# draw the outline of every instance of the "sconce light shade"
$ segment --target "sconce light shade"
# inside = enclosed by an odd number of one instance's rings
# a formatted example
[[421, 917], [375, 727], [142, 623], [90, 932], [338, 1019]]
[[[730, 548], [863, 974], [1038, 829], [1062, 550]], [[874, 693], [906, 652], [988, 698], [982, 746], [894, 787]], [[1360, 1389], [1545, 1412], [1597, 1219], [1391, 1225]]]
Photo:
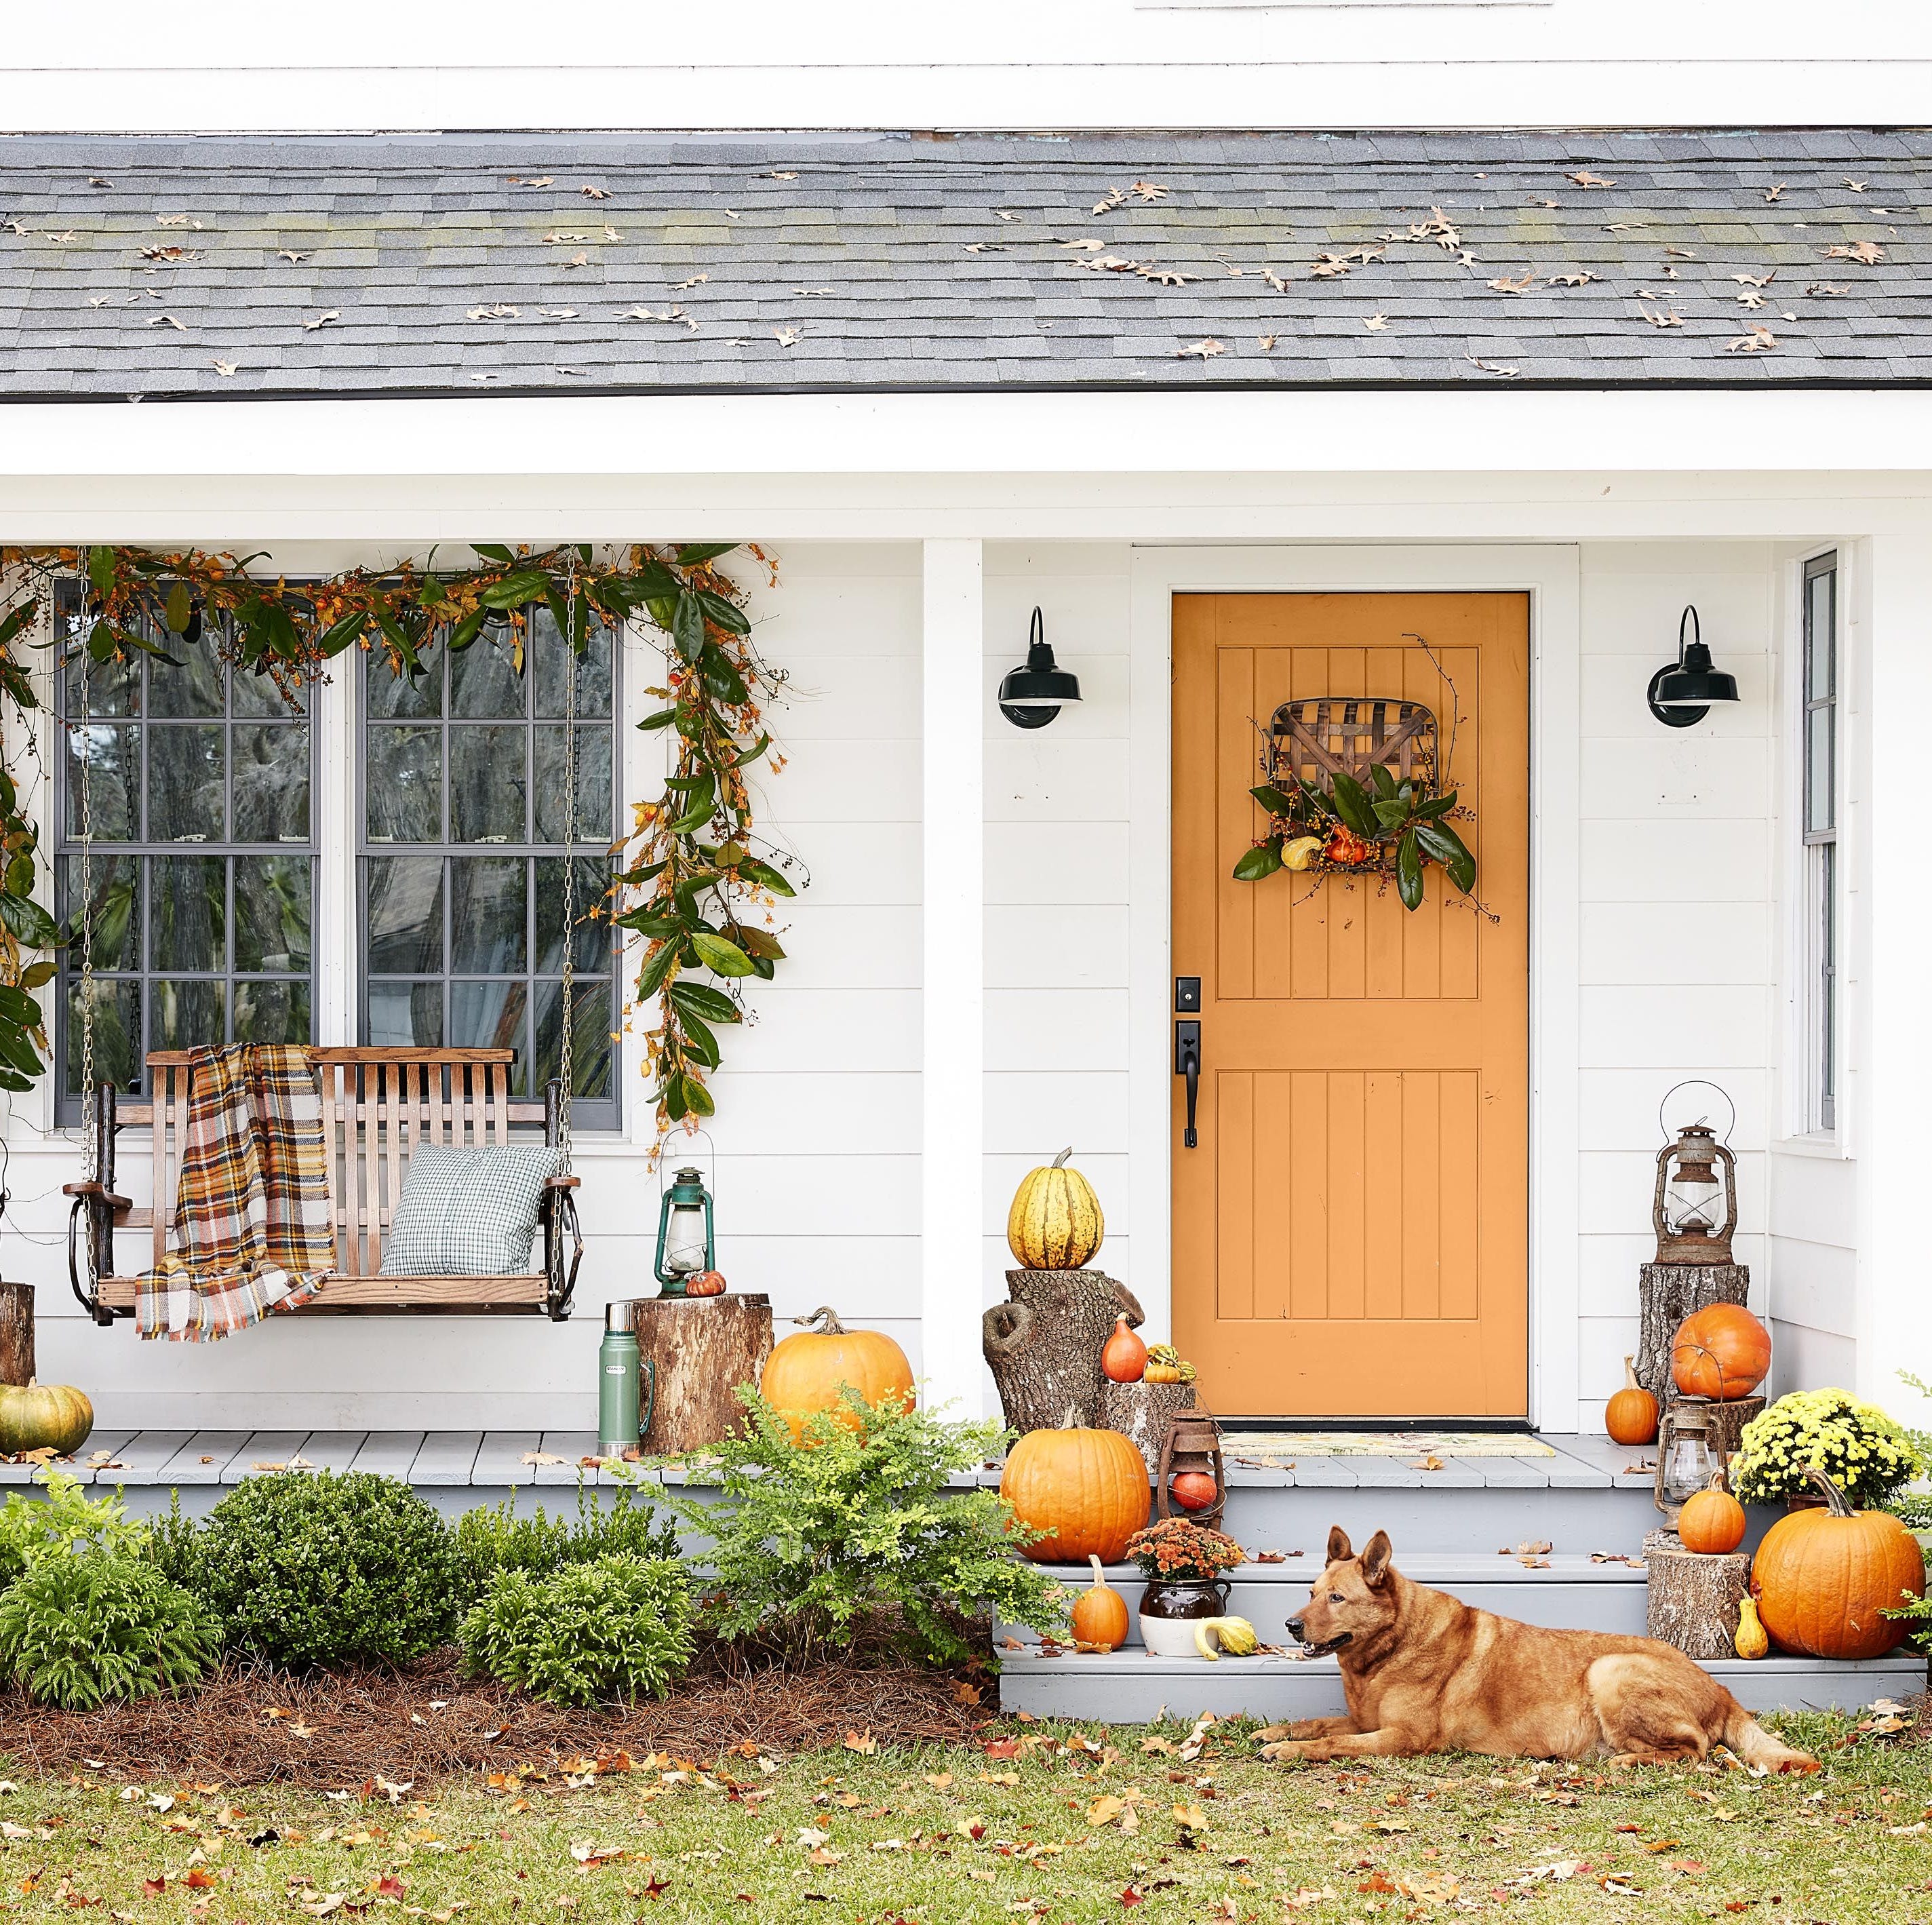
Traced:
[[[1681, 619], [1677, 660], [1658, 671], [1649, 682], [1647, 694], [1650, 711], [1658, 721], [1672, 728], [1689, 727], [1704, 719], [1713, 703], [1737, 701], [1740, 698], [1735, 677], [1714, 668], [1709, 650], [1702, 641], [1700, 626], [1694, 605], [1688, 605]], [[1692, 636], [1687, 644], [1685, 631], [1688, 624]]]
[[1042, 612], [1036, 607], [1032, 615], [1027, 660], [1024, 665], [1012, 669], [1002, 678], [998, 698], [1001, 713], [1015, 726], [1030, 729], [1044, 727], [1054, 719], [1063, 704], [1082, 700], [1078, 675], [1057, 666], [1052, 647], [1044, 641]]

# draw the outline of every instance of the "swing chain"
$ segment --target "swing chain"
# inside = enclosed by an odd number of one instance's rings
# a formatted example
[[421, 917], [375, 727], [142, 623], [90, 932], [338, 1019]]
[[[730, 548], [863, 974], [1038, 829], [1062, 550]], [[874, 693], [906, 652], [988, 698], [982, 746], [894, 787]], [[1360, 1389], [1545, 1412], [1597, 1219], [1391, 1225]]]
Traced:
[[575, 872], [578, 805], [577, 740], [578, 644], [582, 638], [579, 608], [577, 554], [573, 545], [567, 574], [565, 636], [566, 719], [564, 775], [562, 915], [563, 953], [562, 967], [559, 1073], [560, 1083], [559, 1113], [562, 1175], [572, 1174], [574, 952], [576, 935]]

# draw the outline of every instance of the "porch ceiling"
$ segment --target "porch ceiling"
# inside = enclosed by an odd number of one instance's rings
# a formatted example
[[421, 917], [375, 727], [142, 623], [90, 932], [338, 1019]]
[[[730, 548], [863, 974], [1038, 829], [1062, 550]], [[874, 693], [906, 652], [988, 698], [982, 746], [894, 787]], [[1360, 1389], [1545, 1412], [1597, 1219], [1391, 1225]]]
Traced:
[[[1637, 134], [560, 136], [288, 137], [27, 137], [0, 142], [0, 399], [1084, 388], [1850, 386], [1932, 382], [1932, 133], [1832, 131]], [[1831, 250], [1870, 243], [1870, 263]]]

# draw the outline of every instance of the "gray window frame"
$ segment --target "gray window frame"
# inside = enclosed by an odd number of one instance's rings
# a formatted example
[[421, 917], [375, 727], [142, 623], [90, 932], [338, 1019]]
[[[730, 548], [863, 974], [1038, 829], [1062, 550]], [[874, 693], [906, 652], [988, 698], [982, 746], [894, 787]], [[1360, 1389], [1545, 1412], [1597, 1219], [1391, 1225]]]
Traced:
[[[527, 991], [522, 1023], [534, 1050], [538, 995], [543, 985], [561, 984], [561, 969], [540, 970], [537, 935], [538, 901], [534, 875], [526, 885], [524, 969], [494, 977], [454, 969], [452, 862], [457, 859], [520, 859], [527, 865], [560, 859], [564, 845], [536, 840], [538, 731], [562, 727], [563, 718], [538, 713], [537, 665], [532, 653], [520, 674], [525, 695], [521, 716], [458, 716], [452, 713], [450, 653], [438, 648], [428, 672], [440, 679], [440, 698], [434, 715], [376, 716], [370, 697], [370, 671], [377, 656], [367, 653], [354, 676], [354, 731], [357, 786], [354, 802], [356, 971], [358, 1041], [370, 1041], [372, 987], [408, 984], [442, 985], [442, 1037], [449, 1038], [453, 987], [463, 982], [524, 984]], [[458, 842], [451, 836], [452, 739], [454, 732], [467, 728], [516, 728], [523, 731], [530, 780], [521, 840]], [[372, 972], [369, 896], [371, 860], [396, 857], [435, 859], [442, 862], [442, 971]], [[434, 729], [440, 737], [440, 840], [371, 840], [368, 821], [371, 728], [388, 725]], [[580, 834], [574, 849], [578, 860], [602, 857], [608, 872], [615, 872], [608, 851], [619, 818], [622, 770], [622, 632], [608, 632], [610, 651], [610, 702], [608, 717], [578, 719], [579, 731], [602, 727], [609, 731], [611, 771], [609, 830]], [[573, 1098], [572, 1124], [580, 1130], [617, 1132], [622, 1128], [621, 1046], [612, 1042], [608, 1094]], [[576, 968], [578, 985], [601, 978], [609, 984], [611, 1032], [621, 1032], [623, 1005], [619, 956], [613, 943], [604, 969]], [[524, 1098], [542, 1096], [533, 1077]], [[490, 645], [488, 630], [472, 647]]]
[[[1803, 564], [1799, 668], [1799, 815], [1802, 842], [1804, 923], [1803, 959], [1806, 1128], [1811, 1131], [1834, 1131], [1837, 1127], [1841, 934], [1838, 791], [1842, 671], [1838, 602], [1838, 557], [1834, 551], [1810, 558]], [[1821, 749], [1826, 764], [1820, 780], [1815, 761]], [[1821, 686], [1814, 671], [1821, 656], [1824, 671]], [[1826, 628], [1821, 637], [1816, 626], [1821, 615]]]
[[[140, 997], [140, 1074], [117, 1089], [122, 1096], [145, 1099], [152, 1094], [145, 1058], [164, 1044], [155, 1038], [158, 983], [208, 981], [224, 986], [224, 1035], [196, 1041], [223, 1043], [234, 1040], [236, 984], [283, 981], [307, 985], [310, 1042], [316, 1031], [320, 866], [318, 726], [312, 700], [298, 713], [236, 713], [234, 671], [225, 671], [220, 714], [170, 716], [154, 715], [149, 693], [152, 674], [169, 672], [164, 665], [143, 656], [140, 661], [140, 708], [128, 715], [90, 716], [93, 727], [136, 724], [141, 728], [140, 836], [133, 839], [93, 839], [95, 860], [133, 860], [137, 863], [138, 967], [95, 969], [97, 981], [135, 984]], [[232, 838], [157, 841], [148, 839], [148, 773], [153, 729], [219, 725], [224, 731], [224, 825], [232, 830], [234, 818], [234, 731], [238, 726], [304, 727], [308, 731], [308, 835], [302, 841], [243, 842]], [[302, 858], [308, 863], [309, 953], [307, 971], [240, 970], [232, 966], [237, 938], [234, 859], [273, 855]], [[170, 856], [226, 859], [224, 949], [228, 967], [218, 972], [155, 967], [152, 877], [156, 861]], [[70, 582], [56, 587], [56, 625], [61, 645], [54, 651], [55, 776], [52, 782], [56, 914], [64, 920], [74, 910], [70, 885], [82, 851], [69, 809], [70, 762], [67, 724], [80, 718], [70, 712], [68, 671], [80, 600], [79, 584]], [[76, 1125], [83, 1120], [82, 1094], [68, 1089], [68, 1071], [76, 1020], [72, 1005], [80, 969], [77, 948], [61, 950], [56, 987], [54, 1053], [56, 1125]]]

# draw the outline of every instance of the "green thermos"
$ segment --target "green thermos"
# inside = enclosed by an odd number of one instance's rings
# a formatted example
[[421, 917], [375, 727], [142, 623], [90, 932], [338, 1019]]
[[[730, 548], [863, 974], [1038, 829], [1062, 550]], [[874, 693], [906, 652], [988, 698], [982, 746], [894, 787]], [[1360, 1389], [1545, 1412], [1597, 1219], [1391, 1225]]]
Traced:
[[598, 1455], [608, 1458], [637, 1450], [648, 1418], [640, 1406], [640, 1352], [635, 1331], [635, 1305], [629, 1300], [608, 1303], [605, 1311], [605, 1329], [599, 1350]]

